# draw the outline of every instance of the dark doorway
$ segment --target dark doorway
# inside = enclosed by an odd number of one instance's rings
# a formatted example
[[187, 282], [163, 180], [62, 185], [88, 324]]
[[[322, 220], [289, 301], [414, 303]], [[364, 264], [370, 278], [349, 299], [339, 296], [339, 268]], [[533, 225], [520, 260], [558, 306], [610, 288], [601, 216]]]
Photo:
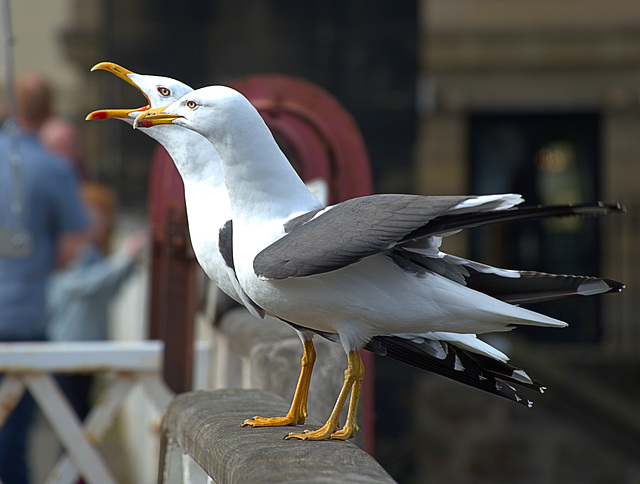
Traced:
[[[598, 201], [598, 182], [600, 117], [596, 114], [590, 113], [563, 114], [478, 114], [470, 117], [470, 143], [471, 193], [482, 194], [513, 192], [523, 194], [526, 204], [540, 204], [549, 205]], [[525, 222], [476, 230], [471, 235], [471, 258], [501, 267], [569, 274], [597, 275], [599, 266], [598, 226], [595, 219], [566, 218], [539, 222]], [[522, 328], [532, 338], [566, 342], [594, 343], [600, 339], [599, 302], [597, 297], [571, 299], [536, 305], [530, 308], [569, 322], [569, 328], [561, 331], [551, 331], [535, 328]]]

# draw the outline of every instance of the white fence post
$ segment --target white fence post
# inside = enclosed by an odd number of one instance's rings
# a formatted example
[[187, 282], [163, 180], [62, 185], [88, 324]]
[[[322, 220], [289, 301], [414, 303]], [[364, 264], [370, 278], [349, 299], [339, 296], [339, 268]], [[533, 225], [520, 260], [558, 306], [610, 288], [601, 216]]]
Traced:
[[[115, 479], [96, 448], [113, 422], [130, 390], [137, 386], [141, 386], [154, 405], [163, 413], [174, 395], [164, 383], [161, 376], [163, 344], [158, 341], [133, 341], [127, 342], [101, 341], [94, 342], [36, 343], [0, 343], [0, 372], [4, 375], [0, 383], [0, 428], [27, 388], [32, 395], [68, 454], [62, 457], [48, 477], [46, 484], [61, 483], [70, 484], [77, 481], [79, 473], [91, 484], [116, 484]], [[93, 406], [84, 423], [80, 422], [53, 377], [57, 373], [96, 373], [111, 372], [113, 377], [104, 388], [97, 404]]]

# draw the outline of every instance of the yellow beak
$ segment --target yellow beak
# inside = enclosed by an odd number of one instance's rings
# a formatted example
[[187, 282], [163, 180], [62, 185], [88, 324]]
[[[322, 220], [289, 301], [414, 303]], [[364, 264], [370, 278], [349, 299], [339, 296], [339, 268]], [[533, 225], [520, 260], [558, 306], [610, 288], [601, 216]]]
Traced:
[[163, 112], [167, 106], [160, 108], [146, 110], [140, 113], [136, 118], [133, 125], [134, 129], [140, 127], [145, 128], [165, 124], [172, 124], [174, 120], [182, 117], [182, 116]]
[[133, 72], [123, 67], [111, 62], [102, 62], [95, 65], [90, 71], [101, 70], [106, 70], [132, 85], [142, 93], [147, 100], [147, 105], [139, 108], [131, 109], [111, 109], [94, 111], [87, 116], [85, 120], [101, 120], [111, 118], [121, 118], [128, 119], [130, 113], [147, 110], [150, 106], [150, 103], [148, 98], [145, 93], [141, 90], [139, 86], [130, 79], [129, 74], [134, 74]]

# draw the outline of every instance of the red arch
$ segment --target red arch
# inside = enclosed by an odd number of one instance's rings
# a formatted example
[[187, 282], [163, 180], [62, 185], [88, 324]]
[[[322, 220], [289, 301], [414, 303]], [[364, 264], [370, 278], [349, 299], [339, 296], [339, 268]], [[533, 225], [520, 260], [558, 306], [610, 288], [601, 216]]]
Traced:
[[[307, 174], [323, 173], [329, 175], [330, 197], [329, 202], [333, 203], [372, 193], [372, 178], [368, 153], [361, 133], [352, 117], [332, 95], [318, 86], [301, 79], [275, 74], [262, 74], [247, 77], [233, 82], [232, 86], [248, 98], [258, 110], [276, 137], [281, 137], [297, 151], [300, 175], [306, 181], [311, 178]], [[324, 150], [317, 150], [318, 145], [324, 146]], [[309, 141], [311, 137], [315, 138], [314, 142]]]

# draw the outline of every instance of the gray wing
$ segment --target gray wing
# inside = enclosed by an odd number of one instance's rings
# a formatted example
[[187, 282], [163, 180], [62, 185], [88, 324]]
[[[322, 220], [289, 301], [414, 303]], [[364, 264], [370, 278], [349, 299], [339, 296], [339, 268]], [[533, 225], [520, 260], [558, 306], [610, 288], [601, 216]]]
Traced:
[[363, 258], [380, 252], [392, 247], [410, 233], [420, 228], [434, 218], [471, 197], [463, 196], [432, 197], [413, 195], [382, 194], [356, 198], [333, 206], [321, 213], [305, 214], [285, 224], [286, 235], [259, 253], [254, 260], [253, 267], [257, 276], [269, 279], [282, 279], [324, 273], [355, 263]]
[[344, 267], [369, 256], [416, 239], [453, 233], [459, 230], [491, 224], [553, 217], [576, 216], [602, 216], [614, 212], [624, 212], [625, 208], [617, 204], [593, 204], [501, 209], [491, 203], [465, 210], [450, 210], [461, 202], [477, 197], [432, 197], [412, 195], [373, 195], [349, 200], [324, 211], [309, 212], [287, 222], [284, 227], [287, 235], [259, 253], [254, 260], [254, 270], [258, 276], [270, 279], [282, 279], [324, 273]]

